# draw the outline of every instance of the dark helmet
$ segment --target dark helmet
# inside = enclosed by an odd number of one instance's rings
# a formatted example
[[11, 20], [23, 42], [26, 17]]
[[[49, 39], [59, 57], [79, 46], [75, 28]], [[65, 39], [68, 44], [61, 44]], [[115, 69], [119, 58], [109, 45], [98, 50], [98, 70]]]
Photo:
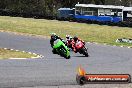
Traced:
[[75, 41], [79, 40], [78, 39], [77, 35], [76, 37], [75, 35], [73, 39], [75, 40], [73, 41]]

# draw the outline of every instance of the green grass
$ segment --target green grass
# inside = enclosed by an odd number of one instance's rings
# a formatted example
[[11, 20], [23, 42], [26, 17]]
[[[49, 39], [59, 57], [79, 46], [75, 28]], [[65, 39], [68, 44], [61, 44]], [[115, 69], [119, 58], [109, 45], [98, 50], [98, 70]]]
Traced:
[[27, 58], [36, 57], [37, 55], [30, 54], [21, 52], [20, 51], [18, 52], [11, 50], [7, 50], [0, 48], [0, 59], [4, 59], [13, 58]]
[[122, 43], [115, 43], [116, 39], [125, 37], [126, 38], [132, 38], [132, 28], [122, 27], [113, 26], [109, 26], [103, 25], [104, 26], [93, 24], [78, 23], [74, 22], [60, 21], [52, 20], [38, 19], [26, 18], [16, 17], [0, 16], [0, 30], [10, 31], [14, 32], [18, 32], [32, 34], [37, 35], [50, 36], [50, 33], [54, 32], [58, 34], [60, 36], [64, 38], [66, 34], [72, 35], [76, 35], [80, 37], [81, 38], [86, 41], [93, 42], [103, 43], [119, 45], [132, 46], [132, 44]]

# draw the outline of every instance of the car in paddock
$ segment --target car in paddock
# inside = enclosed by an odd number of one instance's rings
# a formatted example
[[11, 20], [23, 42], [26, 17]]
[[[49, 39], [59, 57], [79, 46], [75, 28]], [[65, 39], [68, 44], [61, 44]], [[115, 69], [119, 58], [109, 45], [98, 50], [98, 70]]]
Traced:
[[57, 18], [60, 20], [65, 20], [81, 22], [93, 23], [104, 24], [111, 25], [126, 26], [132, 27], [132, 7], [117, 6], [111, 5], [102, 5], [86, 4], [79, 4], [79, 3], [74, 6], [76, 7], [71, 9], [69, 8], [62, 8], [58, 9], [58, 13]]

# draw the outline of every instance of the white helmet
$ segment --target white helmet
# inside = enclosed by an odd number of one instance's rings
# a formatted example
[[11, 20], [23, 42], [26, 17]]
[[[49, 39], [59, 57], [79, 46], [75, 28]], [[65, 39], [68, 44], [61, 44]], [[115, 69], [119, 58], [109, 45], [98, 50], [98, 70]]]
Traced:
[[70, 35], [66, 35], [66, 39], [70, 39]]

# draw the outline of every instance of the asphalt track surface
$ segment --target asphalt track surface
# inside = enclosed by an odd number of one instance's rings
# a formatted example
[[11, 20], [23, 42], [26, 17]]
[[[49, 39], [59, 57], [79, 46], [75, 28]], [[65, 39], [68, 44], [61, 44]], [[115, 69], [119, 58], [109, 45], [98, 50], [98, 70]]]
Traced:
[[92, 44], [90, 43], [85, 45], [89, 48], [88, 50], [90, 57], [82, 57], [84, 56], [77, 53], [78, 54], [71, 52], [71, 59], [67, 60], [57, 55], [52, 54], [51, 50], [52, 50], [49, 43], [49, 39], [47, 39], [36, 37], [25, 36], [19, 35], [15, 35], [10, 33], [0, 32], [0, 47], [5, 48], [3, 47], [27, 51], [36, 53], [40, 54], [45, 56], [44, 57], [39, 59], [35, 59], [17, 60], [9, 60], [11, 59], [4, 60], [0, 60], [0, 88], [6, 87], [7, 88], [20, 88], [18, 87], [25, 88], [48, 88], [46, 87], [53, 88], [83, 88], [108, 88], [129, 88], [127, 87], [132, 88], [131, 82], [130, 84], [90, 84], [82, 86], [77, 85], [75, 78], [77, 73], [77, 69], [80, 65], [85, 69], [87, 73], [96, 73], [94, 74], [101, 73], [99, 74], [111, 73], [116, 74], [114, 73], [124, 74], [128, 74], [132, 75], [132, 49], [113, 46], [104, 45], [98, 44]]

